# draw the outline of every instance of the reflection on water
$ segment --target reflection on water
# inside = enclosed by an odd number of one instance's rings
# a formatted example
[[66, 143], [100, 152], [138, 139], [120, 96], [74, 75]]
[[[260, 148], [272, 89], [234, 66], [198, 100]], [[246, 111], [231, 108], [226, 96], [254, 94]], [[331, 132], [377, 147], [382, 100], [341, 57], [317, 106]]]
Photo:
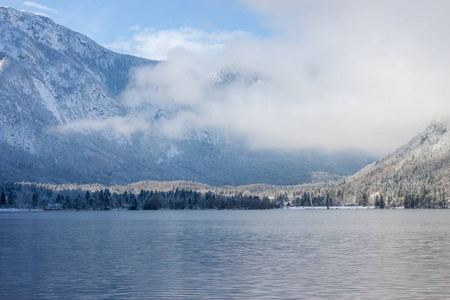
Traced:
[[353, 299], [357, 298], [382, 299], [440, 299], [450, 297], [450, 262], [448, 255], [450, 248], [450, 210], [323, 210], [319, 211], [297, 210], [272, 210], [268, 211], [132, 211], [0, 213], [0, 299], [169, 299], [180, 298], [191, 299], [270, 298], [293, 299], [304, 298]]

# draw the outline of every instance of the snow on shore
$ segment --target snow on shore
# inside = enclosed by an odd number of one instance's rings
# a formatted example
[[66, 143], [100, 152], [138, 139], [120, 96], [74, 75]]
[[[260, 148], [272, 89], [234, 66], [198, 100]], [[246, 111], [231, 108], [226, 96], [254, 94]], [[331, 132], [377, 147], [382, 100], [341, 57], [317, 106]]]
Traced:
[[35, 212], [44, 211], [41, 209], [27, 209], [11, 208], [0, 208], [0, 213], [17, 212]]

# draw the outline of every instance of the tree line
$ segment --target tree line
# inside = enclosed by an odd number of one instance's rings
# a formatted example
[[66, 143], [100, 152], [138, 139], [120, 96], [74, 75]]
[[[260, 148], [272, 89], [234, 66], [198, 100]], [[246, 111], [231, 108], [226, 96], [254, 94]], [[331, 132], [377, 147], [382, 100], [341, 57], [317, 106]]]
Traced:
[[377, 208], [388, 208], [403, 207], [408, 209], [419, 208], [448, 208], [446, 189], [436, 188], [432, 189], [425, 186], [413, 189], [400, 189], [374, 193], [366, 189], [356, 191], [339, 187], [324, 187], [304, 188], [288, 191], [280, 191], [274, 197], [270, 199], [262, 194], [258, 196], [248, 192], [236, 191], [223, 191], [218, 190], [200, 192], [188, 189], [178, 188], [169, 191], [143, 190], [138, 193], [126, 192], [112, 192], [107, 188], [95, 191], [75, 189], [69, 189], [57, 191], [34, 184], [27, 184], [0, 182], [0, 208], [38, 209], [55, 210], [65, 209], [80, 210], [108, 210], [113, 209], [146, 210], [171, 209], [177, 210], [188, 209], [266, 209], [281, 208], [289, 202], [289, 206], [333, 206], [346, 205], [373, 206]]
[[0, 186], [1, 195], [0, 200], [0, 208], [38, 209], [51, 210], [108, 210], [113, 209], [146, 210], [171, 209], [177, 210], [190, 209], [269, 209], [280, 207], [280, 204], [266, 197], [253, 196], [240, 193], [233, 195], [227, 195], [217, 194], [210, 191], [205, 192], [201, 192], [183, 189], [177, 189], [169, 191], [152, 191], [142, 190], [137, 194], [126, 191], [122, 193], [110, 192], [109, 188], [96, 191], [67, 190], [55, 191], [35, 185], [26, 185], [15, 183], [2, 183]]

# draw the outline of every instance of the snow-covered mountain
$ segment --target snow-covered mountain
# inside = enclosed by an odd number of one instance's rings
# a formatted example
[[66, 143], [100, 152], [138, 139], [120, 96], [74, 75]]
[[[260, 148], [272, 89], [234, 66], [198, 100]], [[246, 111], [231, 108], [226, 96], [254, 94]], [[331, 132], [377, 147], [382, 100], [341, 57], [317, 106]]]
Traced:
[[424, 131], [417, 135], [409, 142], [388, 155], [367, 166], [346, 180], [340, 187], [347, 192], [346, 201], [358, 203], [363, 192], [368, 196], [369, 204], [373, 202], [377, 196], [383, 196], [386, 202], [389, 201], [395, 205], [403, 205], [406, 196], [414, 197], [419, 202], [418, 206], [429, 206], [438, 205], [443, 199], [447, 199], [450, 188], [450, 123], [446, 121], [434, 121]]
[[[130, 82], [134, 68], [157, 65], [156, 61], [115, 53], [104, 48], [85, 36], [57, 24], [47, 17], [0, 6], [0, 180], [54, 182], [122, 184], [142, 180], [189, 180], [216, 185], [253, 183], [296, 184], [314, 180], [352, 174], [373, 160], [370, 156], [352, 153], [329, 154], [307, 151], [285, 154], [270, 152], [252, 152], [234, 144], [221, 132], [190, 131], [183, 137], [168, 137], [157, 131], [159, 124], [177, 112], [176, 108], [163, 105], [160, 100], [137, 107], [131, 106], [123, 101], [121, 96]], [[261, 79], [258, 74], [245, 74], [235, 70], [221, 70], [210, 79], [222, 84], [247, 76], [251, 82], [258, 83]]]

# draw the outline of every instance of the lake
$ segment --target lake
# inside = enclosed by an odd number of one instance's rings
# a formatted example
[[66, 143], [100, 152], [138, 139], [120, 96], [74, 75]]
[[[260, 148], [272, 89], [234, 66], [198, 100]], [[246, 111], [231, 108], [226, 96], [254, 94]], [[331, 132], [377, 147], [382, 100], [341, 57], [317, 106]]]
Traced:
[[435, 299], [450, 298], [450, 210], [295, 210], [227, 211], [205, 210], [201, 211], [77, 211], [0, 213], [0, 299], [250, 299], [261, 298], [274, 299]]

